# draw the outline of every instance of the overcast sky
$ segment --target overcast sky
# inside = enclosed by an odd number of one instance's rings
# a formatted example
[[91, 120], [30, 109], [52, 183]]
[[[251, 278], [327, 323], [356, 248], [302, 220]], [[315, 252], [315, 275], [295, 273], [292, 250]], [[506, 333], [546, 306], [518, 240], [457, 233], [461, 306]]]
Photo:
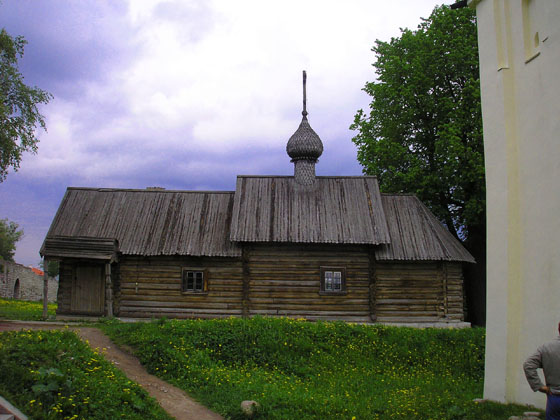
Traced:
[[39, 250], [67, 186], [130, 188], [160, 187], [191, 190], [234, 190], [237, 175], [293, 175], [293, 167], [285, 151], [286, 142], [300, 124], [302, 103], [302, 70], [307, 70], [308, 121], [324, 142], [324, 152], [317, 166], [317, 175], [361, 175], [349, 127], [357, 110], [368, 107], [369, 97], [361, 90], [367, 81], [375, 80], [372, 47], [376, 39], [387, 41], [400, 34], [399, 28], [416, 28], [422, 16], [427, 18], [438, 2], [430, 0], [351, 0], [344, 2], [332, 0], [121, 0], [4, 0], [0, 5], [0, 25], [12, 35], [23, 35], [28, 42], [20, 67], [28, 85], [35, 85], [52, 93], [55, 98], [41, 110], [47, 121], [48, 132], [41, 132], [38, 155], [25, 154], [19, 172], [10, 172], [0, 187], [0, 217], [17, 222], [26, 234], [17, 247], [16, 262], [36, 266], [40, 260]]

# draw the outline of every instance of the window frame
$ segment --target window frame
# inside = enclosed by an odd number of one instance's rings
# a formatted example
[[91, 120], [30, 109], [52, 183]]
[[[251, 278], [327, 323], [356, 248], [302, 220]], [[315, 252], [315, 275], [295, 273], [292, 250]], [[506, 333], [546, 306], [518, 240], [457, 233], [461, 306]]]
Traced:
[[[181, 274], [181, 294], [194, 294], [199, 295], [208, 293], [208, 270], [204, 268], [194, 267], [183, 267]], [[199, 291], [196, 287], [196, 277], [194, 278], [193, 283], [193, 289], [187, 289], [187, 282], [186, 277], [189, 272], [196, 273], [202, 273], [202, 287]]]
[[[320, 289], [319, 294], [324, 295], [343, 295], [347, 293], [346, 280], [346, 267], [340, 266], [320, 266]], [[331, 290], [326, 288], [326, 279], [327, 273], [333, 273], [333, 279], [334, 277], [334, 273], [340, 273], [341, 279], [340, 290]]]

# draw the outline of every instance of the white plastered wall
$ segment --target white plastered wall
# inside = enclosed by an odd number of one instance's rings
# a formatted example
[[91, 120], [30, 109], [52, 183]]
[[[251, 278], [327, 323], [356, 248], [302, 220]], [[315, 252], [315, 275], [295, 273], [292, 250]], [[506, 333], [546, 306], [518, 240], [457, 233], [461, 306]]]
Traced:
[[525, 380], [522, 368], [523, 361], [540, 344], [555, 337], [560, 319], [560, 23], [560, 0], [482, 0], [470, 2], [477, 11], [487, 192], [487, 334], [484, 397], [495, 400], [545, 406], [545, 396], [531, 392]]

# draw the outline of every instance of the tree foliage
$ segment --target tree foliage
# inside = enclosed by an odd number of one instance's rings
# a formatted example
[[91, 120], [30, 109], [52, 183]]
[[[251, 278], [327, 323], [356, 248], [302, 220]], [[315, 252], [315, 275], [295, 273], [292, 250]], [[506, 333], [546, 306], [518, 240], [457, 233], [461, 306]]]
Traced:
[[26, 40], [20, 36], [12, 38], [3, 28], [0, 32], [0, 183], [6, 178], [10, 166], [16, 171], [19, 167], [23, 152], [29, 151], [36, 154], [38, 139], [35, 134], [37, 125], [46, 130], [45, 118], [39, 113], [38, 104], [46, 104], [52, 98], [51, 94], [36, 87], [27, 86], [23, 81], [23, 77], [18, 68], [18, 58], [23, 57]]
[[455, 10], [442, 6], [435, 8], [429, 18], [423, 20], [415, 31], [401, 28], [401, 36], [388, 42], [377, 40], [372, 50], [376, 55], [375, 67], [378, 80], [367, 83], [364, 89], [372, 98], [369, 113], [359, 110], [351, 127], [359, 133], [352, 139], [358, 149], [358, 159], [365, 173], [377, 176], [382, 191], [415, 193], [449, 229], [455, 236], [468, 242], [485, 231], [485, 184], [476, 23], [474, 11], [468, 8]]
[[23, 235], [23, 230], [19, 229], [19, 225], [17, 223], [9, 221], [8, 219], [0, 219], [0, 260], [13, 261], [14, 253], [15, 255], [16, 244], [21, 238]]
[[[48, 260], [47, 265], [47, 272], [49, 277], [55, 277], [59, 275], [59, 262], [55, 260]], [[45, 270], [44, 264], [44, 260], [40, 260], [39, 265], [42, 270]]]

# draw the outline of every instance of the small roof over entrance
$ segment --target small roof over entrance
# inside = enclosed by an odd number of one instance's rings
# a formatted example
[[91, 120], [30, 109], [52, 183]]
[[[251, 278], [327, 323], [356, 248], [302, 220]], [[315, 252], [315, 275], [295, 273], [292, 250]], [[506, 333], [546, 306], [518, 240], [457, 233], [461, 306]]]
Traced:
[[118, 260], [118, 241], [113, 238], [79, 237], [56, 236], [46, 238], [40, 252], [42, 256], [48, 259], [53, 258], [76, 258], [98, 260], [103, 261], [114, 262]]

